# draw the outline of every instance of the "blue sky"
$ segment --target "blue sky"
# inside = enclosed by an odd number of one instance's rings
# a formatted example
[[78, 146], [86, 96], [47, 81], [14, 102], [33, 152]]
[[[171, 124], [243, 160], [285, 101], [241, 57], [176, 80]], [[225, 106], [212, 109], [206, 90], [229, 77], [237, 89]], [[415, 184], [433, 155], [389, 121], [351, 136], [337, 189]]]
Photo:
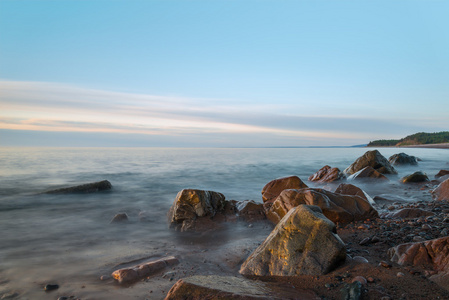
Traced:
[[268, 1], [260, 0], [220, 1], [14, 1], [0, 0], [0, 146], [137, 146], [226, 147], [355, 145], [381, 138], [398, 138], [421, 131], [428, 132], [448, 130], [449, 92], [449, 1]]

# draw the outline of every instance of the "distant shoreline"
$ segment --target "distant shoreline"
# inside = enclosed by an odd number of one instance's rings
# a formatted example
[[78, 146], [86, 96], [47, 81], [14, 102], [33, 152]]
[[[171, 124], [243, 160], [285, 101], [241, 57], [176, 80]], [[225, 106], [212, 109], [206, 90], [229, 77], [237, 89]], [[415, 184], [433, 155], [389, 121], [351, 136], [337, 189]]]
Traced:
[[[424, 148], [443, 149], [449, 149], [449, 143], [440, 143], [438, 144], [426, 144], [416, 145], [398, 146], [378, 146], [380, 148], [403, 148]], [[377, 146], [367, 146], [367, 148], [376, 148]]]

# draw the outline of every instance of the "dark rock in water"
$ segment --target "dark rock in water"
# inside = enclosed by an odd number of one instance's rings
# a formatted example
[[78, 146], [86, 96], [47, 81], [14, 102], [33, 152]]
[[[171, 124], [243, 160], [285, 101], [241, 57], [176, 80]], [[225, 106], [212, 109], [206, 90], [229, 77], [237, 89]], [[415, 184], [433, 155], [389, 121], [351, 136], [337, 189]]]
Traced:
[[131, 267], [117, 270], [112, 273], [112, 277], [116, 280], [121, 284], [125, 284], [134, 282], [151, 275], [168, 267], [175, 265], [179, 263], [178, 259], [172, 256], [138, 265]]
[[59, 285], [55, 284], [47, 284], [46, 286], [45, 284], [44, 290], [46, 291], [50, 291], [55, 290], [59, 288]]
[[334, 192], [339, 194], [359, 196], [366, 200], [371, 204], [375, 204], [375, 201], [364, 191], [360, 188], [352, 184], [346, 183], [341, 183], [336, 189]]
[[251, 200], [252, 201], [245, 201], [238, 203], [237, 207], [239, 219], [241, 219], [247, 222], [254, 222], [264, 220], [266, 220], [266, 217], [263, 205], [262, 203], [257, 203]]
[[382, 216], [383, 218], [400, 219], [411, 219], [430, 216], [432, 216], [435, 214], [432, 212], [428, 211], [417, 208], [405, 208], [393, 213], [388, 213]]
[[271, 204], [282, 191], [286, 189], [300, 189], [309, 187], [297, 176], [291, 176], [289, 177], [285, 177], [276, 179], [271, 181], [264, 186], [262, 190], [262, 196], [264, 204]]
[[378, 180], [389, 181], [389, 179], [371, 167], [367, 166], [361, 170], [351, 175], [347, 178], [348, 181], [357, 180], [367, 181], [372, 180]]
[[362, 299], [362, 283], [359, 281], [354, 281], [354, 282], [350, 284], [346, 284], [343, 289], [341, 289], [342, 294], [342, 298], [340, 299], [347, 300], [357, 300]]
[[107, 180], [103, 180], [103, 181], [85, 184], [76, 186], [58, 189], [52, 190], [46, 192], [44, 193], [51, 194], [60, 194], [81, 193], [91, 193], [110, 190], [112, 189], [112, 187], [111, 183]]
[[244, 300], [263, 300], [300, 299], [317, 299], [316, 294], [311, 291], [303, 291], [291, 289], [282, 289], [277, 285], [265, 282], [245, 279], [229, 276], [224, 276], [211, 275], [207, 276], [195, 276], [184, 278], [175, 283], [166, 296], [165, 300], [219, 300], [237, 299]]
[[316, 206], [301, 205], [289, 211], [285, 217], [278, 223], [274, 229], [266, 239], [248, 258], [241, 266], [240, 273], [247, 276], [284, 276], [307, 275], [320, 275], [325, 274], [331, 271], [341, 263], [345, 261], [346, 255], [345, 244], [336, 233], [336, 229], [335, 224], [324, 216], [320, 208]]
[[446, 180], [439, 184], [432, 192], [432, 197], [434, 200], [438, 200], [440, 201], [444, 200], [445, 201], [449, 201], [449, 179], [446, 179]]
[[343, 172], [347, 175], [351, 175], [361, 170], [366, 167], [370, 166], [378, 172], [382, 174], [397, 174], [397, 172], [384, 156], [381, 155], [379, 151], [375, 150], [367, 151], [364, 155], [360, 157], [353, 163], [347, 168]]
[[345, 175], [337, 168], [331, 168], [330, 166], [326, 165], [314, 174], [309, 177], [308, 180], [311, 181], [324, 183], [327, 182], [332, 182], [340, 180], [345, 178]]
[[418, 161], [416, 157], [414, 156], [410, 156], [404, 153], [398, 153], [400, 154], [395, 154], [391, 156], [390, 157], [388, 160], [391, 165], [417, 165], [418, 163]]
[[184, 189], [178, 193], [176, 198], [168, 214], [168, 220], [171, 228], [182, 232], [185, 231], [203, 231], [212, 229], [216, 226], [218, 222], [226, 221], [225, 214], [230, 211], [233, 212], [234, 204], [229, 201], [226, 201], [224, 195], [218, 192], [190, 189]]
[[119, 213], [117, 214], [113, 217], [113, 218], [110, 223], [119, 223], [126, 222], [128, 221], [128, 217], [126, 213]]
[[378, 213], [369, 202], [361, 197], [352, 195], [344, 195], [330, 192], [323, 189], [307, 188], [308, 189], [294, 190], [284, 190], [275, 201], [267, 214], [267, 218], [271, 221], [276, 224], [293, 208], [301, 204], [318, 206], [322, 210], [323, 214], [333, 222], [346, 223], [361, 220], [369, 219], [378, 217]]
[[426, 173], [425, 173], [421, 171], [418, 171], [414, 173], [406, 176], [400, 179], [402, 180], [399, 180], [403, 183], [412, 183], [425, 182], [430, 181]]
[[439, 178], [443, 176], [449, 175], [449, 170], [440, 170], [435, 176], [435, 178]]

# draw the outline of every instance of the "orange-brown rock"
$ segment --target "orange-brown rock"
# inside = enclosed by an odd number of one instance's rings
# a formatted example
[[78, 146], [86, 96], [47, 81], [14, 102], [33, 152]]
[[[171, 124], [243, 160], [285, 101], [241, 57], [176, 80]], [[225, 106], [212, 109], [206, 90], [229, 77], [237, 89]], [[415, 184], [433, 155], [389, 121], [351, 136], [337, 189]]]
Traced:
[[363, 198], [372, 204], [375, 204], [375, 201], [364, 191], [360, 188], [352, 184], [346, 183], [341, 183], [334, 192], [339, 194], [359, 196]]
[[439, 184], [437, 188], [435, 188], [432, 192], [432, 197], [434, 200], [438, 200], [443, 201], [441, 200], [449, 201], [449, 179], [446, 179], [446, 180]]
[[435, 176], [435, 178], [439, 178], [443, 176], [449, 175], [449, 170], [440, 170]]
[[357, 180], [367, 181], [372, 180], [379, 180], [388, 181], [389, 179], [371, 167], [369, 166], [368, 166], [353, 174], [348, 177], [347, 178], [348, 181]]
[[369, 219], [378, 217], [378, 213], [367, 200], [359, 196], [349, 195], [344, 195], [330, 192], [323, 189], [307, 188], [308, 189], [293, 190], [295, 189], [285, 190], [277, 197], [272, 206], [267, 213], [267, 218], [271, 221], [276, 224], [293, 208], [302, 204], [319, 206], [324, 215], [332, 221], [342, 223], [347, 223], [359, 220]]
[[116, 280], [121, 284], [131, 283], [137, 281], [146, 277], [154, 274], [162, 270], [167, 267], [175, 265], [179, 263], [178, 259], [172, 256], [157, 260], [127, 268], [117, 270], [112, 273], [112, 277]]
[[371, 150], [373, 151], [368, 151], [343, 171], [346, 175], [350, 175], [355, 173], [361, 170], [366, 167], [370, 166], [378, 172], [384, 174], [397, 174], [397, 172], [394, 168], [382, 154], [377, 150]]
[[275, 199], [283, 190], [288, 189], [300, 189], [309, 187], [298, 177], [296, 176], [292, 176], [286, 177], [276, 179], [271, 181], [264, 186], [262, 190], [262, 197], [264, 203], [272, 203]]
[[328, 273], [345, 260], [346, 256], [346, 251], [344, 243], [336, 233], [336, 229], [335, 224], [325, 217], [322, 213], [320, 208], [316, 206], [301, 205], [289, 211], [285, 217], [278, 223], [274, 229], [266, 239], [248, 258], [241, 266], [240, 273], [247, 276], [284, 276], [307, 275], [319, 275]]
[[311, 181], [324, 183], [327, 182], [332, 182], [340, 180], [345, 178], [345, 176], [340, 170], [340, 169], [333, 167], [332, 169], [330, 166], [326, 165], [314, 174], [309, 177], [308, 180]]

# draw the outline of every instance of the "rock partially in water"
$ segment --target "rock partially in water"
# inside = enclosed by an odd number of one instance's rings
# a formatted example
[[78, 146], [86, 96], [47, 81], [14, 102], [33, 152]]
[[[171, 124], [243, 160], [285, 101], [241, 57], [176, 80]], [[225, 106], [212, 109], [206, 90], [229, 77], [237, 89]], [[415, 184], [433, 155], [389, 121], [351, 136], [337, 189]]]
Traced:
[[432, 216], [435, 214], [432, 212], [417, 208], [404, 208], [400, 210], [397, 210], [399, 211], [384, 214], [382, 217], [388, 219], [413, 219], [423, 217]]
[[425, 182], [430, 181], [426, 173], [425, 173], [421, 171], [417, 171], [412, 174], [405, 176], [399, 180], [403, 183], [414, 183]]
[[328, 182], [332, 182], [344, 179], [345, 175], [337, 168], [336, 167], [332, 168], [330, 166], [326, 165], [314, 174], [309, 177], [308, 180], [310, 181], [324, 183]]
[[44, 288], [44, 290], [48, 292], [48, 291], [52, 291], [58, 289], [59, 289], [59, 285], [57, 284], [46, 284]]
[[432, 197], [434, 200], [445, 201], [449, 201], [449, 179], [446, 179], [446, 180], [439, 184], [431, 193], [432, 193]]
[[439, 171], [435, 176], [435, 178], [439, 178], [444, 176], [449, 175], [449, 170], [443, 170], [443, 169]]
[[248, 201], [244, 201], [237, 204], [238, 215], [239, 219], [243, 220], [247, 222], [255, 222], [259, 221], [266, 220], [266, 217], [264, 208], [262, 203], [257, 203], [251, 200], [246, 200]]
[[124, 268], [117, 270], [112, 273], [112, 277], [116, 280], [121, 284], [126, 284], [135, 282], [146, 277], [154, 274], [162, 270], [167, 267], [175, 265], [179, 263], [178, 259], [172, 256], [134, 266], [128, 268]]
[[347, 178], [348, 181], [367, 181], [374, 180], [389, 181], [389, 179], [376, 170], [369, 166], [368, 166], [353, 174], [348, 177]]
[[335, 224], [324, 216], [320, 208], [316, 206], [301, 205], [289, 211], [285, 217], [277, 224], [275, 228], [266, 239], [248, 258], [241, 266], [240, 273], [249, 276], [284, 276], [307, 275], [320, 275], [328, 273], [341, 263], [345, 261], [346, 255], [346, 251], [344, 243], [336, 233], [336, 229]]
[[334, 222], [347, 223], [359, 220], [378, 218], [378, 212], [368, 201], [361, 197], [353, 195], [344, 195], [330, 192], [323, 189], [307, 188], [308, 189], [294, 190], [284, 190], [274, 202], [267, 214], [267, 218], [271, 221], [276, 224], [293, 208], [302, 204], [319, 206], [325, 216]]
[[359, 196], [366, 200], [371, 204], [375, 204], [375, 201], [364, 191], [360, 188], [352, 184], [346, 183], [341, 183], [336, 189], [334, 192], [339, 194]]
[[284, 290], [280, 291], [278, 287], [272, 284], [259, 281], [248, 280], [248, 279], [229, 276], [208, 275], [210, 276], [195, 276], [184, 278], [175, 283], [166, 296], [165, 300], [204, 300], [202, 299], [215, 300], [240, 299], [241, 300], [262, 300], [301, 299], [316, 299], [316, 295], [310, 291], [300, 291], [294, 290], [288, 291]]
[[184, 189], [178, 193], [176, 198], [168, 214], [168, 220], [171, 228], [181, 231], [202, 231], [214, 226], [213, 217], [220, 213], [224, 213], [227, 205], [228, 204], [223, 194], [217, 192], [192, 189]]
[[93, 193], [103, 191], [111, 190], [113, 188], [112, 187], [111, 183], [107, 180], [97, 182], [84, 184], [76, 186], [69, 187], [52, 190], [45, 192], [47, 194], [66, 194], [89, 193]]
[[262, 190], [262, 197], [264, 203], [271, 204], [282, 191], [286, 189], [300, 189], [309, 187], [297, 176], [291, 176], [289, 177], [285, 177], [276, 179], [271, 181], [264, 186]]
[[395, 154], [391, 156], [390, 156], [388, 160], [390, 164], [394, 166], [397, 165], [397, 166], [404, 165], [417, 165], [418, 163], [417, 157], [408, 155], [405, 153], [398, 153], [400, 154]]
[[125, 213], [120, 213], [116, 214], [113, 218], [110, 223], [112, 224], [113, 223], [121, 223], [128, 222], [129, 218], [128, 220], [128, 215]]
[[378, 172], [384, 174], [397, 174], [397, 172], [394, 168], [382, 154], [377, 150], [371, 150], [373, 151], [368, 151], [343, 171], [347, 175], [351, 175], [361, 170], [366, 167], [370, 166]]

